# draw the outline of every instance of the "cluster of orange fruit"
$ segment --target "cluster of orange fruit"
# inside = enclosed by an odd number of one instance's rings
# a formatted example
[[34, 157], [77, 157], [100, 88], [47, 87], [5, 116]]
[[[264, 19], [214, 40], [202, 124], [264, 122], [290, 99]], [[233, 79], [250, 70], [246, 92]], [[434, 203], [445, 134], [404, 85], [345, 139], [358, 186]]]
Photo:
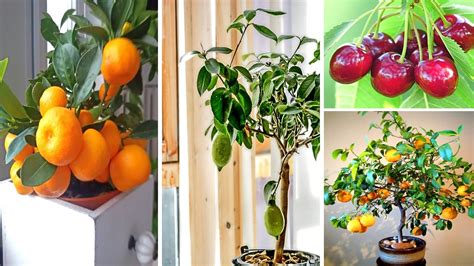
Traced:
[[347, 225], [347, 229], [349, 232], [356, 233], [365, 233], [369, 227], [373, 226], [375, 223], [375, 218], [372, 214], [368, 213], [366, 213], [361, 216], [357, 216], [350, 220]]
[[[67, 190], [72, 175], [82, 182], [94, 181], [105, 183], [111, 181], [116, 188], [121, 191], [127, 191], [145, 182], [151, 173], [151, 164], [146, 150], [147, 140], [129, 138], [130, 131], [121, 133], [116, 124], [111, 120], [107, 120], [100, 131], [90, 128], [83, 132], [82, 127], [94, 123], [94, 117], [90, 111], [82, 109], [76, 117], [76, 110], [67, 108], [68, 99], [64, 89], [53, 86], [46, 89], [40, 98], [39, 109], [42, 116], [40, 120], [36, 134], [37, 149], [28, 144], [17, 155], [10, 171], [11, 178], [16, 189], [19, 194], [26, 195], [34, 192], [41, 197], [55, 198], [59, 197]], [[105, 85], [100, 86], [99, 99], [109, 102], [119, 91], [122, 85], [126, 84], [134, 78], [140, 67], [140, 55], [137, 48], [130, 40], [123, 38], [116, 38], [106, 44], [104, 48], [101, 69], [104, 79], [110, 85], [106, 95]], [[17, 174], [25, 159], [30, 155], [39, 152], [42, 157], [51, 164], [57, 166], [56, 171], [50, 179], [41, 185], [34, 187], [24, 186]], [[11, 143], [16, 136], [10, 133], [5, 137], [5, 148], [7, 152]]]

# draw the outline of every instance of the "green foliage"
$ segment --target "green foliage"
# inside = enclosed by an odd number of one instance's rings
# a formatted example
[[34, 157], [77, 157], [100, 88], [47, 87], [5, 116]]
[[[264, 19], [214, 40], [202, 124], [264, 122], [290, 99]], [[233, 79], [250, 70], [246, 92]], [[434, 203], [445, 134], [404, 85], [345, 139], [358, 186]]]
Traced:
[[[460, 146], [460, 136], [463, 126], [455, 130], [447, 130], [437, 131], [417, 128], [406, 124], [402, 117], [396, 112], [383, 112], [380, 122], [371, 124], [369, 129], [378, 129], [382, 134], [382, 138], [369, 140], [366, 148], [360, 153], [356, 153], [353, 145], [345, 149], [337, 149], [332, 152], [332, 156], [335, 160], [340, 156], [344, 161], [350, 153], [353, 157], [348, 165], [340, 170], [334, 183], [325, 185], [324, 201], [326, 205], [334, 205], [337, 193], [342, 190], [352, 193], [355, 210], [331, 221], [335, 227], [345, 228], [347, 217], [351, 218], [364, 213], [370, 212], [375, 216], [382, 217], [387, 215], [397, 206], [409, 211], [406, 221], [402, 224], [408, 228], [412, 229], [416, 226], [420, 227], [426, 234], [426, 225], [429, 219], [441, 214], [443, 209], [449, 207], [455, 208], [459, 213], [466, 213], [469, 208], [463, 207], [460, 203], [462, 199], [474, 200], [472, 195], [462, 196], [456, 193], [457, 188], [463, 185], [474, 187], [472, 164], [457, 156]], [[379, 197], [366, 203], [362, 199], [372, 192], [379, 193], [383, 189], [388, 190], [390, 195], [386, 198]], [[386, 150], [395, 149], [401, 156], [401, 160], [389, 163], [384, 158]], [[438, 230], [450, 229], [452, 225], [451, 221], [442, 219], [438, 221], [432, 220]], [[447, 142], [441, 144], [438, 137], [450, 138]], [[390, 139], [396, 141], [395, 147], [389, 144]], [[416, 141], [423, 141], [423, 145], [415, 145]], [[409, 184], [408, 188], [403, 188], [403, 184]], [[452, 146], [457, 147], [454, 153]], [[428, 220], [422, 219], [425, 215]]]

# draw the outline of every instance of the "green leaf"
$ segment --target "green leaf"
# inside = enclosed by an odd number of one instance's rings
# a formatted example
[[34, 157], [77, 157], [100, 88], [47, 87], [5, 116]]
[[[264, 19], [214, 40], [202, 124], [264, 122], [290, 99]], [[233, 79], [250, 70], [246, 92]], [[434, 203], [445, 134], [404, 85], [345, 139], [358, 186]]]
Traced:
[[21, 180], [23, 185], [32, 187], [41, 185], [50, 179], [54, 174], [56, 170], [56, 166], [49, 163], [38, 153], [34, 153], [34, 154], [27, 157], [20, 171]]
[[303, 45], [307, 43], [318, 43], [318, 41], [316, 39], [312, 38], [311, 38], [304, 36], [301, 40], [301, 45]]
[[25, 91], [25, 95], [26, 105], [33, 108], [37, 109], [37, 105], [35, 101], [33, 99], [32, 92], [33, 88], [33, 84], [30, 84]]
[[233, 50], [227, 47], [213, 47], [209, 49], [208, 48], [207, 53], [214, 52], [226, 54], [230, 54]]
[[73, 92], [73, 106], [79, 106], [84, 100], [88, 98], [92, 90], [95, 80], [100, 72], [100, 68], [102, 59], [102, 53], [100, 47], [94, 47], [85, 52], [79, 61], [76, 73], [77, 82], [78, 86]]
[[451, 148], [449, 144], [446, 143], [446, 144], [441, 145], [439, 148], [439, 153], [441, 157], [444, 161], [451, 161], [452, 159], [453, 153]]
[[256, 15], [256, 10], [245, 10], [243, 13], [244, 16], [246, 20], [250, 22]]
[[78, 32], [86, 34], [91, 36], [96, 40], [100, 42], [101, 41], [107, 41], [109, 37], [107, 31], [103, 28], [99, 26], [87, 26], [76, 29]]
[[59, 33], [59, 29], [58, 27], [53, 20], [49, 15], [46, 12], [44, 18], [41, 19], [41, 33], [44, 39], [49, 42], [54, 46], [56, 46], [57, 40], [57, 34]]
[[302, 111], [301, 109], [295, 106], [288, 106], [283, 110], [281, 112], [282, 114], [289, 115], [295, 115], [301, 113]]
[[325, 50], [327, 51], [331, 49], [351, 28], [357, 23], [357, 20], [351, 20], [342, 23], [332, 28], [332, 29], [325, 33], [324, 39], [325, 43]]
[[445, 130], [437, 132], [441, 135], [450, 136], [455, 136], [458, 134], [454, 131], [450, 130]]
[[439, 215], [439, 213], [440, 215], [442, 211], [442, 207], [438, 205], [435, 205], [433, 209], [435, 212], [435, 213]]
[[238, 130], [240, 130], [244, 129], [246, 122], [246, 118], [243, 110], [241, 106], [236, 100], [232, 99], [232, 105], [230, 114], [228, 119], [231, 126]]
[[450, 3], [447, 4], [442, 6], [443, 11], [447, 14], [467, 15], [474, 15], [474, 8], [473, 6], [465, 5], [455, 3], [449, 4]]
[[315, 82], [316, 75], [312, 74], [314, 75], [310, 75], [304, 79], [304, 80], [301, 84], [298, 90], [297, 96], [301, 99], [306, 99], [311, 93], [315, 87]]
[[457, 129], [457, 133], [460, 134], [461, 134], [464, 128], [464, 125], [460, 125]]
[[142, 69], [140, 66], [139, 70], [135, 76], [127, 85], [127, 86], [133, 94], [140, 95], [143, 93], [143, 82], [142, 73]]
[[216, 59], [212, 58], [209, 59], [205, 61], [205, 66], [208, 71], [213, 74], [217, 74], [220, 73], [220, 65]]
[[435, 98], [425, 94], [420, 87], [416, 84], [407, 92], [403, 95], [404, 99], [400, 106], [402, 108], [457, 108], [474, 107], [474, 93], [469, 86], [464, 75], [460, 75], [457, 87], [455, 92], [451, 96], [441, 99]]
[[264, 194], [265, 202], [268, 204], [271, 199], [273, 193], [277, 187], [277, 183], [275, 180], [271, 180], [267, 182], [264, 187]]
[[471, 82], [474, 78], [474, 67], [469, 57], [455, 41], [449, 38], [442, 35], [440, 35], [442, 40], [453, 59], [456, 65], [456, 68], [460, 71], [466, 73], [466, 74], [471, 80]]
[[470, 206], [472, 207], [469, 207], [468, 211], [468, 215], [470, 218], [474, 218], [474, 206]]
[[22, 119], [27, 118], [27, 115], [23, 107], [18, 99], [8, 86], [4, 81], [0, 81], [0, 107], [2, 107], [9, 115], [18, 119]]
[[41, 119], [42, 117], [39, 111], [36, 106], [34, 107], [28, 106], [24, 106], [24, 108], [28, 116], [31, 120], [35, 120], [37, 121]]
[[208, 88], [211, 82], [211, 75], [207, 70], [205, 66], [203, 66], [200, 70], [198, 74], [197, 81], [197, 87], [199, 95], [202, 95]]
[[53, 65], [56, 73], [60, 81], [65, 84], [68, 88], [72, 89], [75, 83], [75, 67], [79, 59], [79, 52], [77, 48], [73, 45], [68, 43], [57, 46], [54, 51], [53, 60]]
[[186, 62], [187, 61], [197, 55], [201, 55], [201, 52], [194, 50], [189, 52], [188, 52], [183, 55], [180, 59], [180, 63]]
[[133, 138], [139, 138], [150, 139], [157, 138], [158, 136], [158, 122], [155, 120], [148, 120], [143, 122], [133, 129], [131, 134], [130, 137]]
[[67, 20], [75, 11], [74, 9], [70, 9], [68, 10], [64, 13], [62, 18], [61, 21], [60, 26], [62, 27], [63, 25]]
[[34, 103], [35, 101], [36, 106], [39, 106], [40, 99], [43, 93], [46, 89], [46, 87], [40, 82], [36, 82], [32, 89], [32, 96]]
[[5, 157], [5, 164], [9, 164], [23, 149], [27, 144], [25, 137], [28, 135], [34, 135], [36, 131], [36, 127], [31, 127], [33, 128], [28, 128], [24, 130], [19, 134], [13, 140], [10, 144], [8, 151]]
[[[97, 3], [100, 8], [105, 12], [108, 17], [111, 17], [112, 10], [114, 2], [114, 0], [97, 0]], [[132, 0], [131, 2], [133, 2]]]
[[272, 10], [268, 9], [258, 8], [257, 11], [261, 11], [271, 15], [277, 16], [286, 14], [285, 12]]
[[240, 66], [235, 66], [234, 69], [241, 73], [244, 76], [248, 82], [252, 82], [253, 81], [252, 76], [248, 70], [244, 67]]
[[127, 0], [116, 0], [114, 4], [113, 3], [111, 18], [112, 28], [116, 35], [120, 35], [121, 30], [125, 22], [129, 19], [131, 14], [133, 11], [133, 1]]
[[112, 30], [109, 18], [102, 8], [96, 4], [93, 0], [84, 0], [84, 2], [90, 9], [93, 15], [97, 18], [98, 18], [102, 25], [105, 25], [106, 29], [108, 29], [108, 31], [111, 31]]
[[275, 33], [273, 33], [270, 29], [265, 26], [257, 24], [253, 24], [254, 27], [259, 33], [265, 37], [269, 38], [275, 41], [276, 42], [278, 42], [278, 38]]
[[432, 184], [434, 188], [439, 189], [441, 188], [441, 185], [437, 182], [438, 181], [434, 178], [431, 179], [431, 184]]
[[225, 124], [227, 121], [231, 110], [231, 106], [232, 104], [231, 99], [224, 88], [217, 88], [212, 94], [210, 99], [211, 109], [213, 113], [215, 118], [222, 124]]
[[[138, 39], [142, 38], [147, 35], [148, 30], [150, 27], [150, 25], [152, 20], [150, 16], [149, 16], [134, 28], [123, 36], [130, 39]], [[156, 45], [151, 45], [154, 46]]]
[[238, 101], [242, 107], [242, 108], [244, 112], [245, 116], [249, 116], [251, 112], [252, 108], [252, 103], [250, 97], [247, 92], [243, 89], [241, 88], [236, 96], [237, 96]]
[[232, 29], [236, 29], [240, 31], [242, 33], [245, 26], [243, 23], [239, 22], [235, 22], [233, 23], [228, 27], [226, 31], [228, 32]]
[[369, 170], [366, 175], [366, 179], [365, 180], [368, 184], [373, 185], [375, 183], [374, 172], [370, 170]]
[[294, 35], [281, 35], [279, 36], [278, 37], [278, 42], [280, 42], [284, 40], [287, 40], [292, 39], [298, 37]]
[[3, 81], [4, 75], [7, 69], [8, 63], [8, 58], [4, 58], [6, 59], [0, 60], [0, 81]]
[[79, 27], [83, 27], [90, 26], [92, 25], [90, 21], [86, 18], [82, 16], [76, 15], [70, 15], [69, 18]]
[[269, 78], [265, 80], [263, 84], [263, 95], [261, 101], [262, 102], [268, 101], [271, 97], [273, 93], [274, 85], [271, 79]]

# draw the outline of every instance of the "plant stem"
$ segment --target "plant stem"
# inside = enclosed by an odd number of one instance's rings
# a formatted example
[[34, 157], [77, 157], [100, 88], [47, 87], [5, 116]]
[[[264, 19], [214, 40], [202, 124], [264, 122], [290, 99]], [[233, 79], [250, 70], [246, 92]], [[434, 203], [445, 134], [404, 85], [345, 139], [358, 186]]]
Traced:
[[428, 41], [428, 52], [429, 60], [430, 60], [434, 57], [432, 56], [433, 50], [433, 46], [432, 33], [430, 32], [430, 28], [431, 22], [428, 13], [425, 3], [425, 0], [421, 0], [421, 1], [425, 16], [425, 18], [427, 25], [426, 29]]
[[288, 157], [282, 161], [282, 171], [280, 174], [281, 185], [280, 188], [280, 207], [285, 221], [284, 228], [282, 234], [278, 238], [275, 247], [274, 260], [273, 258], [274, 263], [282, 263], [284, 248], [286, 237], [288, 206], [288, 198], [290, 181], [289, 178], [289, 166]]
[[399, 209], [400, 213], [400, 223], [398, 227], [398, 237], [397, 241], [398, 243], [402, 243], [403, 235], [403, 229], [405, 225], [406, 217], [406, 209], [404, 209], [400, 201], [397, 201], [396, 204]]
[[416, 39], [418, 47], [420, 53], [420, 57], [419, 61], [421, 62], [423, 59], [422, 46], [419, 34], [417, 29], [416, 26], [412, 10], [410, 10], [410, 17], [412, 25], [413, 30], [415, 34]]
[[231, 60], [229, 65], [232, 66], [232, 64], [234, 60], [238, 50], [240, 46], [247, 29], [248, 28], [250, 24], [247, 24], [244, 29], [242, 33], [239, 41], [235, 49]]
[[398, 61], [399, 63], [403, 63], [404, 62], [407, 50], [408, 42], [408, 37], [409, 19], [409, 10], [406, 10], [405, 16], [404, 27], [404, 40], [402, 53], [400, 58]]
[[451, 24], [446, 19], [444, 15], [444, 13], [441, 8], [439, 4], [436, 0], [431, 0], [431, 2], [435, 8], [435, 9], [440, 16], [440, 17], [443, 22], [445, 28], [449, 27]]
[[375, 8], [371, 11], [369, 16], [368, 19], [367, 19], [361, 34], [361, 36], [356, 44], [358, 46], [360, 46], [362, 42], [364, 36], [366, 35], [369, 24], [372, 19], [373, 15], [378, 11], [380, 7], [385, 1], [380, 1]]
[[400, 15], [400, 13], [398, 12], [394, 13], [393, 13], [383, 16], [380, 20], [380, 21], [375, 23], [370, 27], [369, 32], [374, 32], [375, 34], [379, 32], [379, 29], [380, 23], [387, 19], [392, 17], [395, 16]]
[[[381, 10], [376, 23], [376, 27], [374, 33], [374, 38], [378, 38], [377, 37], [379, 30], [381, 22], [387, 17], [383, 17], [384, 12], [385, 14], [386, 9], [383, 9]], [[388, 3], [387, 3], [385, 7], [387, 7], [394, 2], [392, 0]], [[391, 13], [389, 16], [392, 15]], [[396, 14], [395, 12], [394, 14]]]

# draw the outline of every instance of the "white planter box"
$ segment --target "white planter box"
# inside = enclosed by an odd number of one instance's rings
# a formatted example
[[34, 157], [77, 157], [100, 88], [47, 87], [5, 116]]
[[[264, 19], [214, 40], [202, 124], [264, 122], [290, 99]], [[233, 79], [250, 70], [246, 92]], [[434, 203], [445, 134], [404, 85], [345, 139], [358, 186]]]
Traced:
[[128, 266], [139, 265], [134, 251], [128, 250], [128, 244], [131, 234], [136, 238], [145, 231], [151, 231], [153, 204], [153, 180], [151, 177], [146, 183], [131, 192], [121, 193], [104, 204], [94, 211], [83, 208], [61, 200], [41, 198], [37, 196], [22, 196], [17, 194], [10, 180], [0, 182], [0, 201], [2, 209], [3, 249], [3, 258], [4, 266], [15, 265], [62, 265], [79, 265], [83, 266], [94, 265], [121, 265]]

